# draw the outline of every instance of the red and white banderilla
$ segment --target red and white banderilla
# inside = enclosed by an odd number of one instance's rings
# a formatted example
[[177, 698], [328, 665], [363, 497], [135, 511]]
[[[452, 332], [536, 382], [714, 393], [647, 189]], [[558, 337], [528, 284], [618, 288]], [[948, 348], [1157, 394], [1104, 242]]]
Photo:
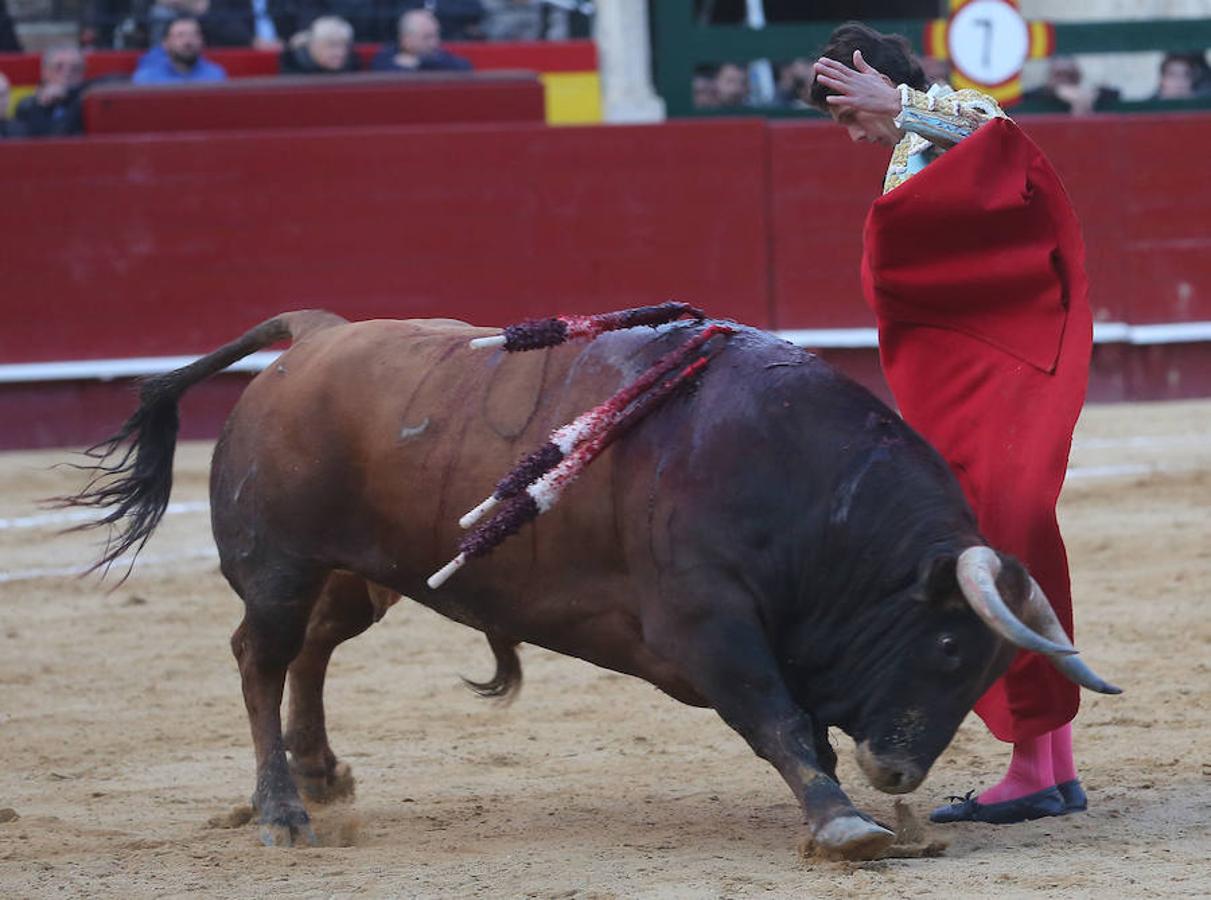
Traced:
[[654, 409], [678, 388], [701, 372], [709, 362], [710, 356], [700, 357], [660, 384], [653, 387], [659, 379], [682, 363], [714, 336], [735, 333], [729, 326], [712, 325], [680, 347], [662, 357], [629, 386], [619, 391], [604, 403], [554, 432], [544, 446], [526, 457], [499, 483], [494, 494], [461, 520], [465, 527], [499, 502], [505, 504], [495, 516], [466, 535], [459, 544], [460, 553], [427, 581], [430, 588], [437, 589], [470, 558], [485, 555], [526, 524], [552, 507], [564, 491], [607, 446], [616, 440]]
[[621, 413], [642, 394], [716, 335], [733, 333], [734, 329], [720, 325], [712, 325], [657, 360], [630, 385], [620, 390], [607, 401], [553, 432], [544, 444], [521, 460], [497, 485], [493, 493], [459, 520], [460, 527], [468, 528], [501, 502], [515, 496], [560, 462], [581, 442], [592, 439], [613, 425]]

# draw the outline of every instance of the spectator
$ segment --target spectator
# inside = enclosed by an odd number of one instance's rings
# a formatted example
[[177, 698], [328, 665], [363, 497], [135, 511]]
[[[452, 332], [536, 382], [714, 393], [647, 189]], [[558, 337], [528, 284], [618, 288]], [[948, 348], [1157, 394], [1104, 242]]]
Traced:
[[205, 43], [200, 23], [195, 17], [181, 16], [169, 23], [160, 45], [144, 54], [140, 59], [131, 80], [135, 84], [173, 84], [223, 81], [227, 78], [225, 70], [221, 66], [202, 56]]
[[290, 44], [281, 55], [281, 72], [293, 74], [336, 74], [355, 71], [360, 67], [353, 45], [354, 31], [352, 24], [337, 16], [321, 16], [313, 21], [307, 29], [291, 38]]
[[23, 49], [16, 33], [13, 22], [8, 10], [6, 0], [0, 0], [0, 52], [22, 52]]
[[1159, 71], [1159, 86], [1154, 98], [1162, 100], [1187, 99], [1211, 92], [1211, 73], [1203, 53], [1170, 53], [1163, 58]]
[[1083, 76], [1076, 59], [1066, 56], [1053, 56], [1049, 62], [1047, 80], [1043, 86], [1024, 92], [1023, 100], [1028, 101], [1040, 112], [1066, 112], [1076, 115], [1085, 115], [1105, 108], [1119, 99], [1120, 91], [1104, 86], [1093, 87], [1082, 85]]
[[720, 107], [715, 83], [716, 71], [713, 67], [699, 67], [694, 73], [692, 82], [693, 102], [694, 107], [700, 109], [711, 109]]
[[79, 47], [73, 44], [55, 44], [45, 50], [42, 57], [42, 79], [34, 94], [23, 99], [15, 109], [15, 118], [19, 126], [31, 137], [62, 136], [82, 133], [83, 129], [81, 106], [81, 96], [86, 86], [84, 57]]
[[371, 62], [370, 68], [375, 71], [466, 71], [472, 68], [470, 62], [452, 54], [442, 48], [440, 24], [434, 14], [426, 10], [416, 9], [403, 13], [399, 19], [398, 42], [384, 46]]
[[718, 103], [720, 107], [737, 107], [746, 105], [748, 100], [748, 78], [746, 69], [735, 63], [725, 63], [719, 67], [715, 79], [715, 86]]
[[19, 121], [8, 119], [8, 112], [10, 100], [10, 82], [3, 72], [0, 72], [0, 138], [18, 137], [25, 136], [25, 130]]
[[776, 105], [784, 107], [805, 107], [809, 104], [807, 92], [814, 77], [813, 63], [805, 59], [796, 59], [780, 68], [775, 94]]
[[485, 15], [484, 4], [479, 0], [405, 0], [398, 8], [405, 12], [422, 9], [434, 15], [439, 23], [441, 32], [448, 40], [459, 41], [483, 39], [482, 21]]

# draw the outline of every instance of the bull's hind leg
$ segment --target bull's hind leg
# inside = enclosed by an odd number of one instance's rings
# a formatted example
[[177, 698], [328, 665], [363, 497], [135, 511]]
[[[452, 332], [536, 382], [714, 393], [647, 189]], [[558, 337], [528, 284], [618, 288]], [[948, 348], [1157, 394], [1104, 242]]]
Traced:
[[257, 779], [252, 801], [262, 825], [261, 839], [269, 845], [291, 845], [300, 837], [314, 844], [315, 836], [288, 767], [281, 725], [281, 706], [287, 669], [303, 645], [309, 616], [324, 579], [323, 571], [305, 575], [283, 564], [260, 566], [260, 575], [232, 581], [245, 602], [245, 618], [232, 636], [232, 649], [238, 663], [257, 761]]
[[298, 787], [309, 800], [326, 802], [353, 795], [354, 782], [349, 766], [338, 761], [330, 746], [326, 729], [323, 692], [327, 668], [333, 651], [339, 644], [360, 634], [381, 617], [398, 595], [347, 572], [335, 572], [329, 578], [310, 616], [302, 649], [289, 668], [289, 709], [285, 741], [291, 756], [290, 768]]

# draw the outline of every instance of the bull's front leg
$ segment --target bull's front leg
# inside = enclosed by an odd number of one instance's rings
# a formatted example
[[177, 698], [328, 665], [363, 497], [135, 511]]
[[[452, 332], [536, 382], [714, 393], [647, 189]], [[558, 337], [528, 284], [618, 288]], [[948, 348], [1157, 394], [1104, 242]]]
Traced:
[[768, 643], [757, 622], [742, 617], [723, 620], [712, 616], [705, 620], [688, 617], [647, 629], [649, 647], [679, 668], [681, 675], [758, 754], [777, 769], [801, 803], [814, 844], [828, 854], [850, 859], [874, 859], [894, 841], [894, 834], [857, 810], [835, 780], [835, 756], [825, 742], [828, 753], [825, 757], [818, 742], [822, 729], [793, 700]]

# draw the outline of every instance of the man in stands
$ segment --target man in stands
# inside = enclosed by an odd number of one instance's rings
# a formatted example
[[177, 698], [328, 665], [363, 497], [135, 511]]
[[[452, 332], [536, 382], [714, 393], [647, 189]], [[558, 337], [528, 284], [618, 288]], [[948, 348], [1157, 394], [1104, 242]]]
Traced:
[[81, 106], [81, 96], [85, 88], [85, 62], [81, 50], [73, 44], [55, 44], [46, 49], [42, 57], [42, 80], [34, 94], [23, 99], [16, 108], [14, 118], [24, 132], [32, 137], [62, 136], [82, 133], [83, 129]]
[[734, 62], [725, 62], [718, 69], [715, 79], [715, 87], [719, 106], [726, 107], [737, 107], [747, 105], [748, 101], [748, 74], [745, 68]]
[[1033, 109], [1043, 112], [1068, 112], [1074, 115], [1085, 115], [1108, 108], [1120, 99], [1120, 91], [1103, 85], [1095, 86], [1084, 84], [1083, 73], [1076, 59], [1066, 56], [1053, 56], [1048, 64], [1047, 79], [1045, 84], [1024, 93], [1022, 99], [1032, 104]]
[[371, 71], [463, 71], [472, 69], [471, 63], [442, 49], [440, 27], [437, 18], [427, 9], [408, 10], [399, 18], [398, 43], [386, 45], [371, 62]]
[[1163, 100], [1189, 99], [1201, 95], [1211, 94], [1211, 71], [1202, 53], [1193, 52], [1189, 53], [1169, 53], [1162, 60], [1159, 71], [1159, 84], [1154, 99]]
[[160, 44], [142, 56], [131, 79], [134, 84], [174, 84], [223, 81], [227, 77], [224, 68], [203, 57], [204, 41], [199, 21], [194, 17], [180, 16], [170, 23]]
[[292, 37], [289, 45], [280, 58], [281, 72], [289, 74], [338, 74], [344, 72], [355, 71], [359, 68], [358, 59], [353, 49], [354, 29], [350, 23], [337, 16], [321, 16], [313, 21], [307, 29]]

